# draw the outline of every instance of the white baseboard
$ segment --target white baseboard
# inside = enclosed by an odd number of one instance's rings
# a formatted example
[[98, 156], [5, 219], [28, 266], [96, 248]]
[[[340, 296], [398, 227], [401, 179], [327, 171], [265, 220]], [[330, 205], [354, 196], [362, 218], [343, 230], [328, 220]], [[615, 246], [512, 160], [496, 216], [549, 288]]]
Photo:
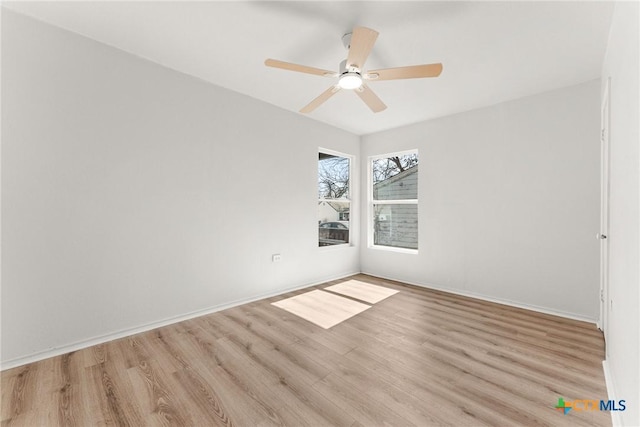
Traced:
[[428, 283], [418, 283], [400, 279], [382, 276], [374, 273], [362, 272], [364, 274], [388, 280], [391, 280], [429, 289], [437, 290], [448, 293], [477, 299], [500, 304], [524, 309], [537, 312], [561, 317], [595, 324], [597, 323], [597, 319], [579, 315], [572, 313], [560, 311], [538, 306], [520, 303], [504, 299], [497, 298], [466, 291], [455, 290]]
[[[613, 381], [613, 377], [610, 370], [610, 366], [607, 360], [604, 360], [602, 363], [606, 387], [607, 389], [608, 399], [613, 401], [617, 401], [617, 394], [615, 390], [615, 386]], [[622, 427], [623, 425], [620, 414], [616, 411], [610, 411], [612, 423], [612, 427]]]
[[125, 329], [91, 338], [37, 352], [2, 362], [0, 367], [0, 371], [11, 369], [20, 366], [82, 349], [151, 330], [190, 319], [213, 313], [259, 300], [269, 298], [289, 292], [314, 286], [327, 282], [348, 277], [360, 273], [358, 272], [353, 272], [349, 273], [345, 273], [330, 277], [314, 282], [253, 296], [245, 299], [241, 299], [207, 308], [152, 322], [139, 326]]

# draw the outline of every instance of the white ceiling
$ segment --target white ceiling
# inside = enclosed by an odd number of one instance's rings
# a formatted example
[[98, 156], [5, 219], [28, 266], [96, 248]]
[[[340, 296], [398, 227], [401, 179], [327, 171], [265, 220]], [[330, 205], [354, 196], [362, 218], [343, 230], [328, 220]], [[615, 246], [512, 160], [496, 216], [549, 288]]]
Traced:
[[333, 70], [347, 56], [340, 37], [356, 25], [370, 27], [381, 33], [365, 68], [370, 69], [443, 62], [444, 68], [440, 78], [371, 82], [370, 86], [389, 107], [376, 115], [353, 93], [341, 91], [308, 117], [361, 135], [485, 106], [598, 78], [606, 46], [613, 4], [609, 2], [396, 2], [183, 2], [3, 2], [11, 9], [78, 33], [201, 79], [286, 109], [296, 112], [333, 83], [330, 79], [264, 67], [264, 59], [271, 58]]

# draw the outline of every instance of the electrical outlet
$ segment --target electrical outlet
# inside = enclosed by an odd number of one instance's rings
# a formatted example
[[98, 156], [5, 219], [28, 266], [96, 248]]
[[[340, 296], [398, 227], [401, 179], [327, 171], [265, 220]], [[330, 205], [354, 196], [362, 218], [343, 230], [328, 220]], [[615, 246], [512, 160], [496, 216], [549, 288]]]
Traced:
[[272, 262], [280, 262], [282, 258], [281, 254], [273, 254], [272, 257]]

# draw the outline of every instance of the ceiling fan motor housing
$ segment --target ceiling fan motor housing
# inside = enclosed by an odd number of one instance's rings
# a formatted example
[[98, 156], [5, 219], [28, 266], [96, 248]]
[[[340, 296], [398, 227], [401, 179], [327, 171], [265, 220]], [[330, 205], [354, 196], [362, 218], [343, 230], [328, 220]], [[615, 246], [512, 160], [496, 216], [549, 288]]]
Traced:
[[345, 49], [349, 50], [350, 48], [351, 40], [352, 36], [352, 32], [351, 32], [344, 34], [342, 37], [342, 42]]
[[356, 73], [361, 74], [360, 70], [356, 67], [347, 67], [347, 58], [340, 63], [338, 72], [339, 74], [340, 75], [351, 72], [352, 73]]

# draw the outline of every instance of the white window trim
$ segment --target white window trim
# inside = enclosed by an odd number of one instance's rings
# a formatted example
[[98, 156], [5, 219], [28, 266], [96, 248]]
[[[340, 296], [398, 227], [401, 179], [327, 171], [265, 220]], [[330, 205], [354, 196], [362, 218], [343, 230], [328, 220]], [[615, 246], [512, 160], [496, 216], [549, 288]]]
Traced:
[[416, 255], [420, 253], [417, 249], [413, 249], [397, 247], [388, 246], [380, 245], [373, 245], [373, 244], [369, 246], [369, 249], [385, 251], [402, 253]]
[[[322, 251], [328, 251], [353, 247], [355, 246], [354, 241], [354, 235], [353, 230], [355, 229], [354, 222], [354, 208], [356, 197], [354, 186], [356, 177], [355, 173], [355, 156], [334, 150], [320, 147], [318, 149], [318, 154], [322, 153], [347, 158], [349, 159], [349, 188], [348, 197], [345, 199], [321, 199], [317, 196], [316, 201], [327, 201], [348, 202], [350, 211], [349, 216], [349, 242], [342, 244], [323, 246], [317, 246], [318, 249]], [[316, 188], [317, 186], [317, 173], [316, 175]], [[317, 211], [316, 213], [316, 224], [317, 222]], [[316, 234], [316, 239], [318, 238], [318, 234]], [[316, 225], [316, 231], [318, 228]]]
[[[418, 206], [418, 199], [386, 200], [380, 200], [374, 201], [373, 196], [373, 173], [372, 166], [373, 160], [386, 158], [394, 156], [399, 156], [411, 154], [415, 154], [419, 155], [418, 149], [399, 151], [369, 156], [367, 164], [367, 183], [368, 187], [367, 192], [367, 245], [369, 249], [374, 249], [409, 254], [418, 254], [420, 249], [415, 249], [403, 248], [374, 244], [374, 223], [373, 219], [374, 205], [393, 204], [393, 205], [402, 204], [414, 204]], [[420, 233], [420, 227], [418, 227], [418, 242]]]

